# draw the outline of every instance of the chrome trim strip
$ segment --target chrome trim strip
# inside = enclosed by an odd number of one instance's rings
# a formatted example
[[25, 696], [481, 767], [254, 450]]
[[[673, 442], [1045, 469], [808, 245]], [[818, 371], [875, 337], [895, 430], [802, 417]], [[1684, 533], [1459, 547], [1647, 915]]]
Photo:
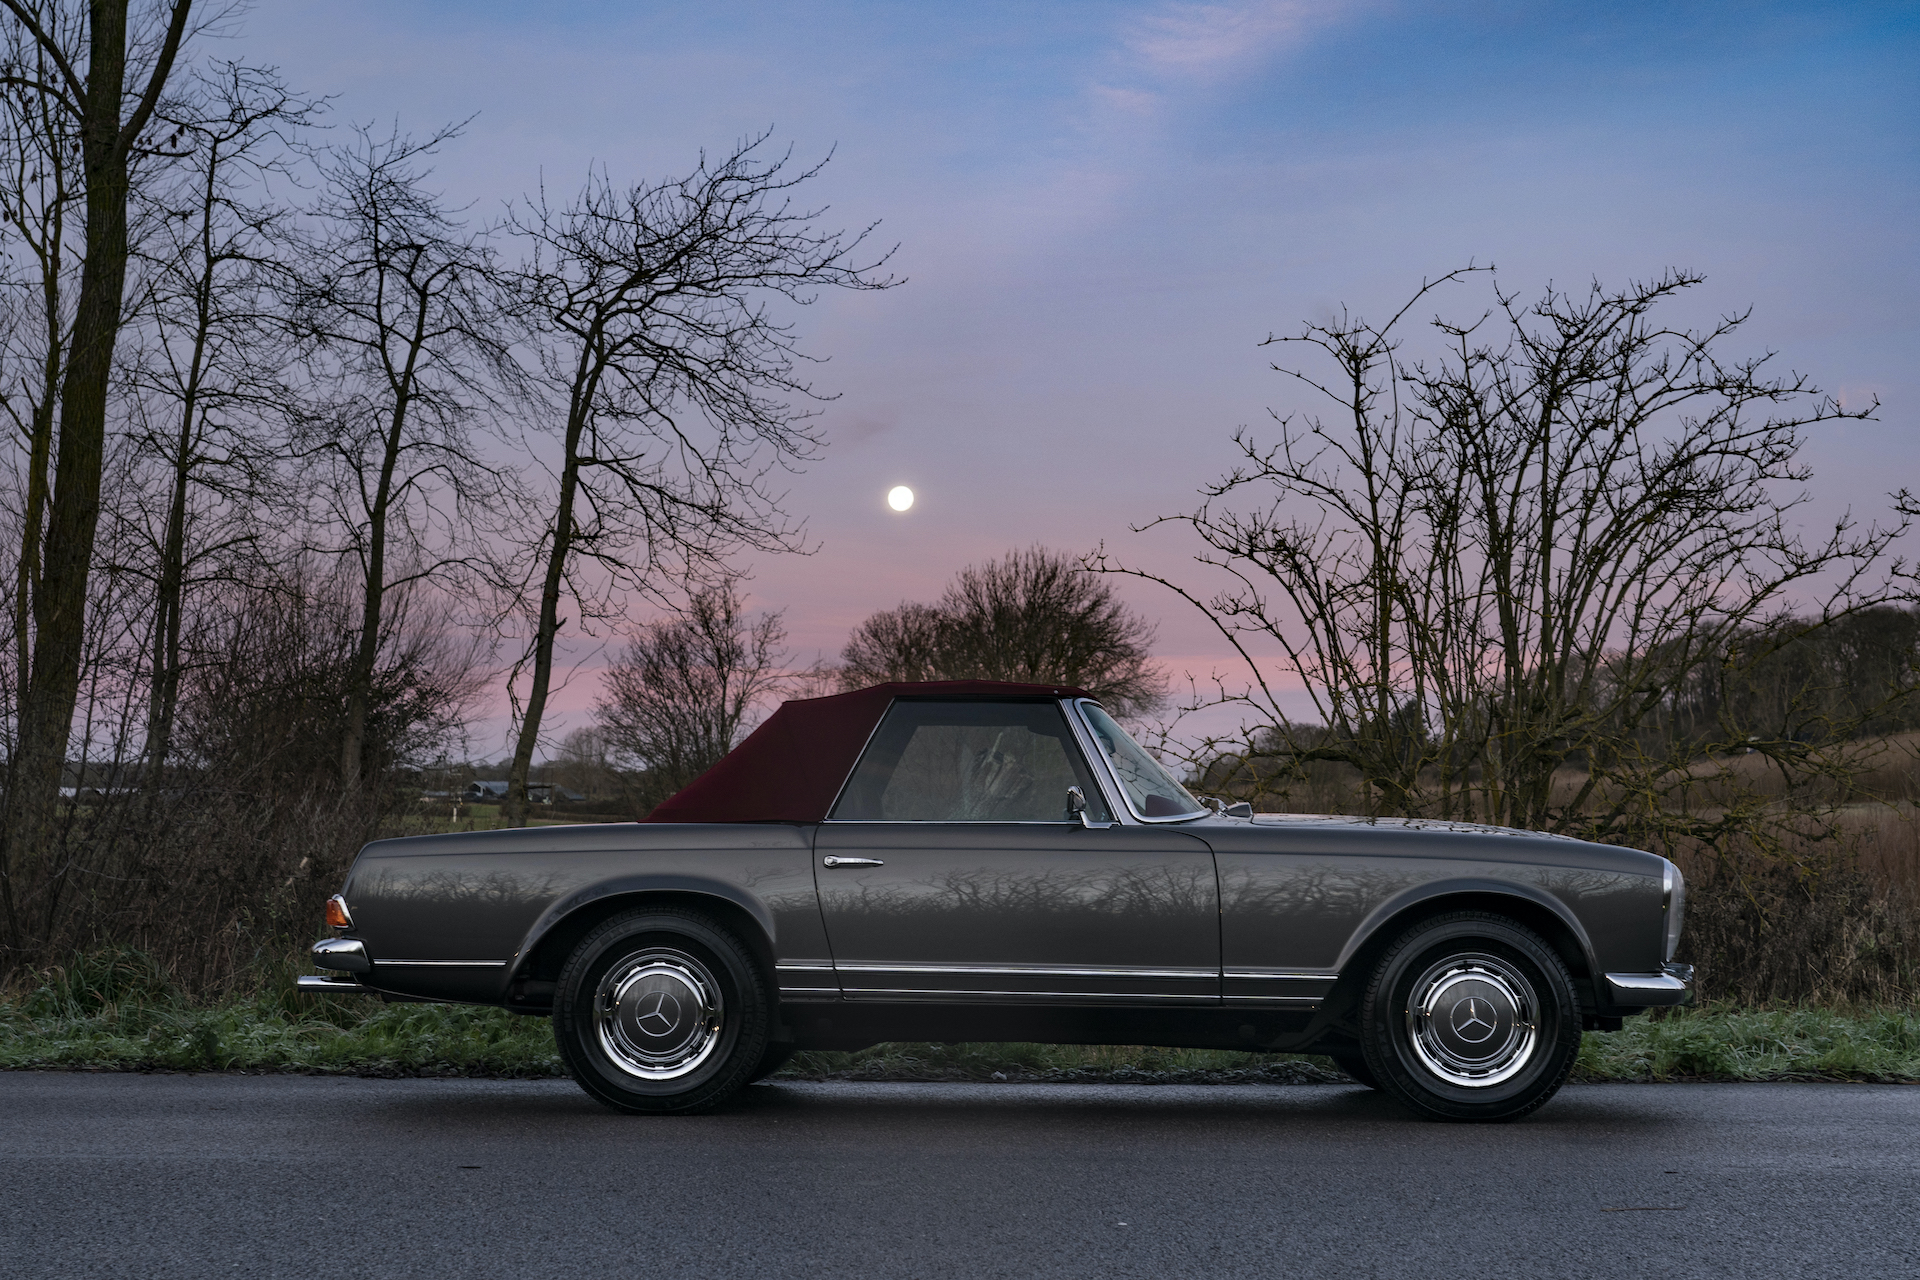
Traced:
[[833, 972], [833, 963], [829, 960], [796, 960], [775, 963], [776, 972]]
[[509, 960], [393, 959], [382, 959], [377, 962], [379, 967], [501, 967], [508, 964]]
[[1085, 992], [914, 989], [908, 988], [847, 988], [844, 994], [850, 999], [861, 997], [910, 997], [923, 1000], [962, 999], [1095, 1001], [1106, 1003], [1173, 1002], [1219, 1004], [1219, 997], [1215, 995], [1118, 994]]
[[1228, 995], [1223, 998], [1229, 1003], [1243, 1003], [1267, 1006], [1296, 1006], [1308, 1008], [1318, 1008], [1325, 998], [1320, 996], [1246, 995]]
[[1339, 975], [1335, 973], [1309, 973], [1251, 970], [1225, 970], [1222, 976], [1226, 979], [1290, 981], [1336, 981]]
[[777, 989], [782, 997], [796, 997], [813, 996], [839, 998], [841, 992], [839, 987], [794, 987], [782, 986]]
[[[938, 825], [975, 827], [982, 826], [1042, 826], [1055, 827], [1080, 825], [1077, 820], [1010, 820], [996, 819], [980, 820], [944, 819], [857, 819], [831, 818], [824, 821], [827, 825], [903, 825], [934, 826]], [[1093, 829], [1101, 829], [1113, 823], [1095, 824]]]
[[1075, 966], [970, 966], [906, 963], [886, 964], [842, 962], [835, 965], [839, 972], [870, 973], [887, 972], [961, 975], [1156, 978], [1217, 979], [1218, 971], [1211, 968], [1169, 969], [1081, 967]]

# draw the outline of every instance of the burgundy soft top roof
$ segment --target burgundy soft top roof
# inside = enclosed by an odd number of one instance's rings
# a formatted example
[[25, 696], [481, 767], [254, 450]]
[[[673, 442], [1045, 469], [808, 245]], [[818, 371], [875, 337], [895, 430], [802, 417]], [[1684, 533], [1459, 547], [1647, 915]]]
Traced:
[[654, 809], [644, 822], [815, 822], [823, 820], [863, 747], [892, 701], [899, 696], [972, 697], [1089, 697], [1075, 687], [986, 681], [892, 682], [838, 695], [786, 702], [722, 760]]

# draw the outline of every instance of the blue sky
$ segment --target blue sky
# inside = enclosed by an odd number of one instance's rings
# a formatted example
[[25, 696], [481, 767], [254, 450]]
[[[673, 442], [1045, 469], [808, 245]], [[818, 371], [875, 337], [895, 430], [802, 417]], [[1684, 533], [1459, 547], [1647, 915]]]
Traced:
[[[1472, 261], [1496, 263], [1508, 288], [1645, 278], [1673, 265], [1706, 273], [1689, 318], [1754, 308], [1741, 350], [1770, 350], [1852, 402], [1880, 395], [1881, 422], [1832, 428], [1810, 443], [1815, 514], [1882, 511], [1887, 489], [1920, 485], [1915, 408], [1920, 392], [1920, 5], [1439, 3], [523, 4], [280, 0], [243, 20], [234, 53], [279, 65], [297, 88], [334, 95], [336, 120], [397, 119], [416, 132], [478, 113], [439, 169], [445, 187], [487, 213], [541, 181], [566, 192], [593, 160], [621, 178], [662, 177], [769, 125], [805, 159], [836, 151], [815, 192], [846, 225], [877, 219], [908, 285], [887, 293], [824, 299], [800, 320], [807, 350], [832, 358], [820, 372], [831, 448], [792, 485], [791, 509], [809, 520], [818, 554], [755, 564], [754, 602], [784, 610], [797, 649], [832, 653], [867, 612], [933, 594], [960, 565], [1035, 541], [1078, 552], [1102, 540], [1137, 562], [1175, 573], [1191, 549], [1169, 534], [1132, 535], [1129, 525], [1192, 505], [1196, 487], [1228, 465], [1231, 431], [1300, 405], [1256, 344], [1340, 306], [1384, 316], [1426, 277]], [[1129, 586], [1127, 596], [1161, 622], [1161, 652], [1178, 671], [1220, 663], [1222, 646], [1171, 601]], [[882, 503], [896, 482], [922, 495], [905, 518]], [[576, 722], [593, 695], [584, 672], [564, 702]]]

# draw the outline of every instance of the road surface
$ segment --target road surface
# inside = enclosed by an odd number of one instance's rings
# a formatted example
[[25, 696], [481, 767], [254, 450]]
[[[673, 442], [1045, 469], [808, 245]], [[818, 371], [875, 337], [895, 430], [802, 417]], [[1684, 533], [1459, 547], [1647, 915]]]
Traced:
[[1920, 1088], [1832, 1085], [1570, 1086], [1536, 1116], [1509, 1126], [1458, 1126], [1415, 1121], [1375, 1094], [1342, 1086], [759, 1085], [721, 1115], [669, 1119], [616, 1117], [563, 1082], [0, 1072], [0, 1277], [496, 1277], [1237, 1277], [1920, 1276]]

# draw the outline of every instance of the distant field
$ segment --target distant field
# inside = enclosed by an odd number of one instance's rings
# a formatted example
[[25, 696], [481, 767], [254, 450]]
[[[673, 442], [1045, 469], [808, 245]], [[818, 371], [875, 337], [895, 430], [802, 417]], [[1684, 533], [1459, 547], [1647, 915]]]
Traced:
[[[423, 804], [419, 810], [397, 817], [391, 824], [399, 829], [389, 834], [431, 834], [493, 830], [502, 828], [499, 804], [461, 803], [456, 806], [444, 803]], [[633, 821], [630, 815], [615, 813], [593, 813], [551, 809], [546, 806], [530, 806], [527, 826], [545, 826], [587, 824]]]

